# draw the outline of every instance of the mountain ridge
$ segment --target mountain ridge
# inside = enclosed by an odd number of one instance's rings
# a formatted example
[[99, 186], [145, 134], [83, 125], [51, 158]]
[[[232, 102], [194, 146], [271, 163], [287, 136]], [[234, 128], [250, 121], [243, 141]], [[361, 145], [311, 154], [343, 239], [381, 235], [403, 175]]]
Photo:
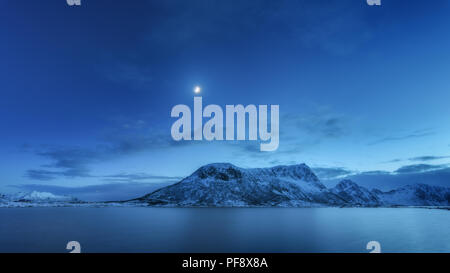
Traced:
[[277, 166], [269, 168], [258, 168], [244, 169], [228, 163], [213, 163], [201, 167], [190, 175], [179, 182], [155, 191], [140, 198], [131, 200], [137, 202], [146, 202], [153, 205], [165, 205], [176, 204], [182, 206], [289, 206], [293, 203], [306, 206], [315, 205], [338, 204], [342, 203], [341, 198], [325, 190], [326, 188], [306, 164], [301, 164], [289, 166]]
[[317, 206], [370, 207], [393, 206], [450, 206], [450, 188], [433, 186], [423, 184], [411, 185], [386, 192], [375, 189], [369, 190], [350, 180], [345, 179], [332, 188], [325, 187], [314, 173], [306, 164], [284, 165], [266, 168], [241, 168], [229, 163], [214, 163], [205, 165], [194, 171], [191, 175], [172, 185], [162, 188], [128, 202], [145, 203], [151, 206], [199, 207], [245, 207], [249, 206], [264, 207], [304, 207]]
[[241, 168], [229, 163], [212, 163], [200, 167], [191, 174], [178, 182], [158, 189], [135, 199], [120, 201], [96, 202], [84, 202], [70, 196], [61, 196], [46, 192], [39, 192], [19, 193], [10, 195], [0, 194], [0, 207], [31, 206], [120, 206], [196, 207], [341, 207], [390, 207], [405, 206], [450, 207], [450, 188], [446, 187], [423, 184], [408, 185], [384, 192], [377, 189], [370, 190], [349, 179], [344, 179], [332, 188], [327, 188], [306, 164], [282, 165], [266, 168]]
[[0, 194], [0, 203], [6, 203], [10, 202], [21, 203], [76, 203], [81, 201], [76, 198], [71, 196], [61, 195], [56, 195], [49, 192], [32, 191], [30, 192], [20, 192], [13, 194]]

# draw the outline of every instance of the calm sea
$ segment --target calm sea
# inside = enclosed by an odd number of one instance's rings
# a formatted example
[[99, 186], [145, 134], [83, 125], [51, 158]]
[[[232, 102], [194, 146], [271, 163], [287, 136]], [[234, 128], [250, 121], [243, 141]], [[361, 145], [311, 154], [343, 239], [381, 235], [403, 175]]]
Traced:
[[368, 252], [365, 245], [370, 241], [378, 241], [381, 245], [381, 252], [450, 252], [450, 211], [433, 209], [395, 208], [162, 208], [111, 207], [107, 208], [0, 208], [0, 252], [68, 252], [65, 245], [70, 241], [78, 241], [81, 245], [81, 252]]

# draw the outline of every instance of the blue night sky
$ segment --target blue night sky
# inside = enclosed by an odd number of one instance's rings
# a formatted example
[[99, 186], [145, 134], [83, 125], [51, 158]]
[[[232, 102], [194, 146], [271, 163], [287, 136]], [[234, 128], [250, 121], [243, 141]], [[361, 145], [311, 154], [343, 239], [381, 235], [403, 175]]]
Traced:
[[[368, 6], [364, 0], [310, 1], [197, 0], [131, 1], [82, 0], [82, 7], [69, 7], [63, 0], [41, 1], [9, 0], [0, 2], [0, 122], [1, 126], [0, 159], [0, 192], [28, 189], [60, 190], [69, 187], [93, 189], [100, 195], [114, 187], [148, 185], [177, 181], [202, 165], [214, 162], [230, 162], [241, 167], [265, 167], [283, 164], [307, 163], [324, 181], [350, 175], [366, 186], [387, 189], [407, 181], [450, 185], [450, 141], [450, 2], [445, 0], [427, 1], [382, 0], [382, 7]], [[170, 128], [175, 119], [169, 117], [172, 106], [186, 104], [193, 108], [193, 87], [201, 85], [204, 105], [249, 104], [280, 105], [280, 145], [276, 152], [260, 152], [258, 142], [176, 142], [171, 139]]]

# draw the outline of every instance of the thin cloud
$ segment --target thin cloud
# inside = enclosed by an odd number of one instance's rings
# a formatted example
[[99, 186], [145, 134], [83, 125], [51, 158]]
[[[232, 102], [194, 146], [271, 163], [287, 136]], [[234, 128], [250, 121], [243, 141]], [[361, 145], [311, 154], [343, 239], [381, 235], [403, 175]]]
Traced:
[[91, 177], [88, 173], [89, 171], [85, 169], [81, 168], [73, 168], [75, 169], [71, 169], [63, 171], [52, 171], [40, 169], [33, 169], [27, 170], [25, 176], [31, 179], [36, 180], [47, 181], [52, 180], [58, 177], [67, 177], [71, 178], [78, 177]]
[[151, 180], [178, 180], [183, 179], [183, 177], [175, 176], [166, 176], [154, 175], [143, 173], [137, 173], [133, 174], [127, 173], [122, 173], [120, 174], [101, 176], [105, 179], [103, 180], [122, 182], [126, 181], [130, 182], [134, 181]]
[[390, 136], [382, 138], [379, 139], [372, 142], [368, 143], [368, 145], [375, 145], [387, 142], [399, 141], [404, 140], [416, 138], [420, 138], [428, 136], [433, 135], [436, 133], [425, 128], [425, 130], [418, 130], [406, 135]]
[[235, 156], [248, 157], [256, 159], [263, 159], [269, 162], [280, 159], [278, 157], [285, 155], [298, 155], [325, 141], [334, 140], [347, 136], [351, 130], [348, 130], [350, 121], [347, 117], [332, 112], [322, 108], [318, 108], [313, 113], [303, 114], [285, 114], [280, 117], [280, 122], [286, 130], [280, 130], [280, 146], [276, 151], [269, 153], [260, 151], [260, 142], [238, 141], [227, 142], [230, 146], [236, 150]]
[[418, 173], [436, 170], [443, 169], [447, 167], [447, 165], [438, 165], [420, 164], [417, 164], [413, 165], [409, 165], [401, 167], [395, 171], [395, 173], [400, 174], [405, 174]]
[[431, 161], [435, 160], [444, 159], [450, 158], [450, 156], [418, 156], [420, 157], [415, 157], [408, 159], [411, 161]]
[[40, 169], [26, 170], [26, 177], [35, 180], [46, 181], [53, 180], [62, 177], [76, 178], [74, 177], [83, 178], [90, 177], [103, 179], [103, 181], [116, 182], [135, 182], [139, 181], [160, 180], [168, 181], [175, 180], [179, 180], [183, 178], [178, 176], [169, 176], [155, 175], [143, 173], [137, 173], [133, 174], [129, 173], [125, 173], [110, 175], [90, 175], [88, 170], [78, 169], [71, 169], [64, 171], [52, 171]]
[[[102, 142], [94, 147], [65, 147], [45, 146], [34, 150], [30, 149], [33, 153], [49, 161], [49, 163], [43, 164], [38, 168], [30, 169], [26, 171], [25, 176], [31, 179], [44, 181], [45, 180], [51, 180], [62, 177], [67, 177], [71, 178], [78, 177], [92, 177], [90, 167], [93, 163], [103, 162], [120, 157], [138, 153], [140, 152], [195, 144], [192, 142], [177, 142], [171, 139], [169, 135], [156, 132], [151, 133], [138, 131], [142, 129], [139, 126], [138, 130], [127, 134], [114, 132], [105, 137]], [[125, 177], [110, 177], [110, 179], [125, 179]], [[138, 174], [133, 177], [139, 179]], [[142, 122], [137, 123], [141, 126]], [[131, 177], [126, 178], [131, 180]]]
[[337, 114], [319, 112], [319, 113], [299, 115], [295, 114], [287, 114], [281, 117], [281, 123], [286, 124], [291, 127], [298, 129], [299, 132], [304, 133], [312, 137], [320, 139], [333, 138], [338, 138], [347, 135], [347, 119], [342, 116], [336, 115]]
[[403, 159], [396, 158], [398, 159], [393, 159], [388, 161], [380, 162], [383, 163], [395, 163], [403, 161]]
[[401, 158], [394, 159], [387, 161], [381, 162], [384, 163], [395, 163], [407, 160], [412, 161], [422, 162], [425, 161], [431, 161], [435, 160], [446, 159], [450, 158], [450, 156], [416, 156], [418, 157], [414, 157], [406, 159], [399, 159]]
[[386, 171], [377, 170], [375, 171], [367, 171], [358, 173], [358, 175], [388, 175], [393, 173]]

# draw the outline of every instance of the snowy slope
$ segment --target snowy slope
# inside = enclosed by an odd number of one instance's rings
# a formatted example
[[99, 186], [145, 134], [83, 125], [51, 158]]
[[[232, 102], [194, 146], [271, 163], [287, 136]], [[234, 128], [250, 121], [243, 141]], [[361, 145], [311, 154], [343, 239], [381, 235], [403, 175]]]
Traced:
[[323, 205], [341, 205], [345, 202], [338, 196], [326, 189], [309, 167], [304, 164], [289, 166], [279, 166], [271, 168], [246, 169], [240, 168], [228, 163], [217, 163], [207, 165], [200, 168], [191, 175], [180, 182], [170, 186], [163, 188], [136, 200], [133, 202], [146, 202], [151, 205], [198, 206], [300, 206]]
[[43, 192], [33, 191], [29, 193], [20, 193], [13, 196], [12, 197], [13, 201], [20, 202], [67, 202], [78, 201], [74, 198], [69, 196], [65, 196], [55, 195], [51, 193], [47, 192]]
[[450, 206], [450, 188], [446, 187], [434, 186], [423, 184], [415, 184], [406, 186], [387, 192], [375, 191], [377, 190], [371, 192], [376, 193], [380, 200], [384, 205], [397, 206]]
[[347, 202], [349, 206], [381, 206], [382, 203], [379, 197], [374, 193], [350, 180], [344, 180], [339, 183], [330, 191], [339, 196]]
[[72, 204], [81, 203], [81, 201], [73, 197], [56, 195], [47, 192], [43, 192], [33, 191], [34, 192], [25, 193], [21, 192], [14, 194], [6, 195], [0, 194], [0, 207], [18, 207], [35, 206], [33, 205], [40, 206], [48, 206], [66, 204]]

